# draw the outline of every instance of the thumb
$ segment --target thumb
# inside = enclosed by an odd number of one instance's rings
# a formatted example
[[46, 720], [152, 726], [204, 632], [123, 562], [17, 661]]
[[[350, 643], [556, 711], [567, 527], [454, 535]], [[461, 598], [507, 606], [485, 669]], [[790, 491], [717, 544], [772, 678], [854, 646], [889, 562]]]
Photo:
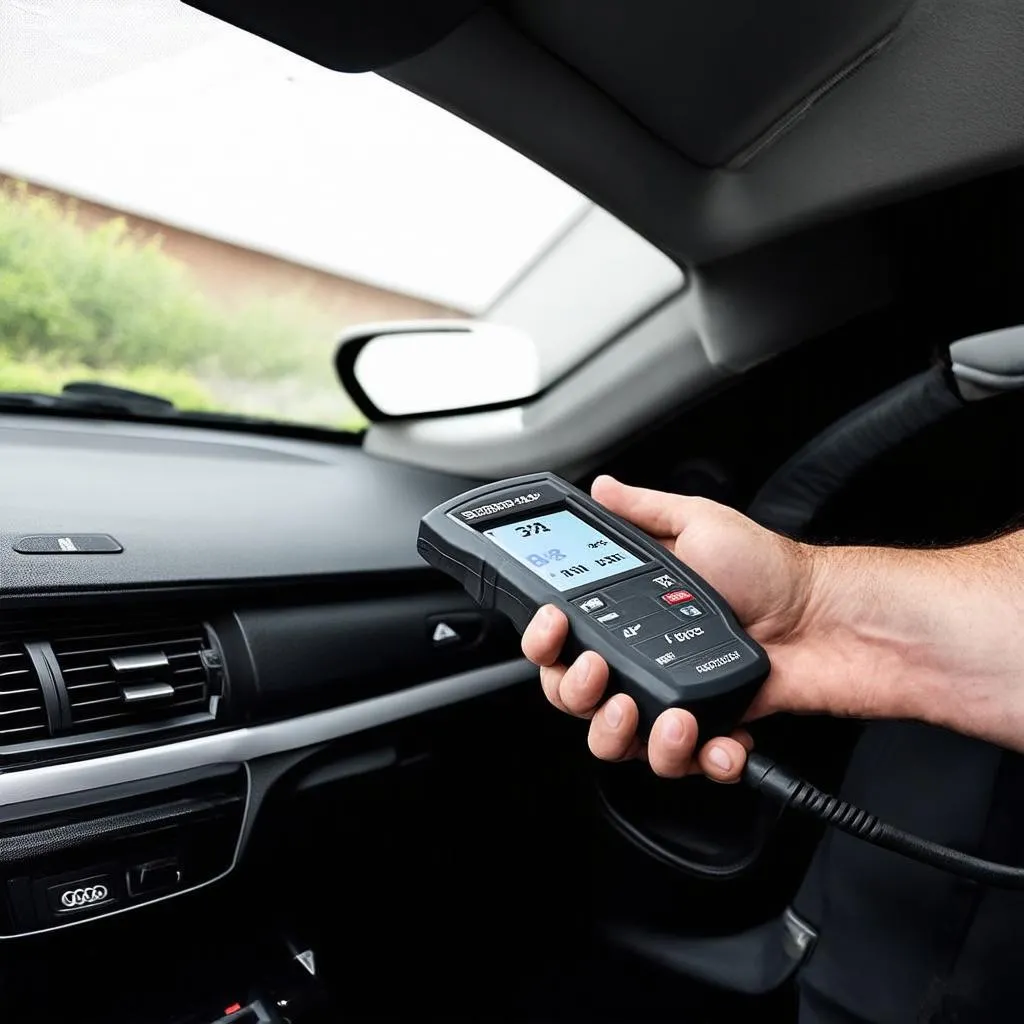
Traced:
[[612, 512], [631, 522], [652, 536], [660, 539], [677, 537], [683, 530], [688, 513], [692, 510], [693, 499], [687, 497], [654, 490], [626, 485], [606, 474], [594, 479], [591, 490], [593, 498]]

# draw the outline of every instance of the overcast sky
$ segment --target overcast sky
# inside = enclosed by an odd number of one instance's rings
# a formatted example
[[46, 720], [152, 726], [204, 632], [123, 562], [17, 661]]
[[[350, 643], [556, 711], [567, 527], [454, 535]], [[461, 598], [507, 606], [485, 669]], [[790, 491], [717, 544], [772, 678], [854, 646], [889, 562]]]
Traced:
[[471, 311], [480, 311], [585, 202], [575, 191], [480, 131], [373, 75], [337, 75], [171, 0], [0, 0], [0, 170], [155, 219]]

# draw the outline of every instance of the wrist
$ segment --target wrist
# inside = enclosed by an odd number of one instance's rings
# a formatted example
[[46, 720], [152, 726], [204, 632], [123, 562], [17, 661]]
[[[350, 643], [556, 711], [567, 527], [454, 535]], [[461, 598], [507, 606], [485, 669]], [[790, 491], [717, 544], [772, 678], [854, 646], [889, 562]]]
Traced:
[[946, 716], [954, 691], [944, 650], [957, 630], [941, 609], [943, 593], [948, 593], [950, 571], [941, 552], [858, 546], [805, 546], [807, 595], [799, 627], [800, 638], [817, 652], [826, 710], [866, 718], [890, 718], [935, 721], [937, 716]]
[[799, 627], [801, 638], [819, 652], [820, 670], [826, 681], [827, 701], [862, 717], [913, 718], [1020, 748], [1024, 741], [1024, 550], [1019, 535], [984, 544], [937, 550], [805, 546], [807, 595]]

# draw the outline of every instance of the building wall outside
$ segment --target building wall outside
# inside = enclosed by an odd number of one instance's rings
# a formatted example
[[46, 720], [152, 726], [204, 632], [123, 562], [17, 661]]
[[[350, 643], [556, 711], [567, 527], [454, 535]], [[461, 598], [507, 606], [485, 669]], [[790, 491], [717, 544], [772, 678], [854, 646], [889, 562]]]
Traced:
[[[106, 354], [106, 362], [91, 362], [85, 349], [57, 324], [57, 335], [45, 335], [40, 347], [14, 355], [0, 344], [0, 382], [6, 390], [59, 391], [69, 379], [83, 379], [86, 372], [114, 384], [165, 395], [184, 408], [205, 409], [352, 429], [362, 423], [360, 414], [343, 393], [332, 366], [337, 335], [347, 326], [374, 321], [429, 319], [461, 316], [460, 311], [360, 282], [30, 184], [14, 183], [0, 175], [8, 200], [23, 193], [55, 199], [65, 229], [76, 226], [88, 232], [116, 220], [124, 222], [131, 245], [156, 241], [162, 253], [185, 270], [185, 283], [164, 263], [187, 297], [194, 289], [215, 320], [201, 323], [199, 332], [212, 326], [212, 334], [174, 332], [195, 311], [186, 298], [180, 318], [166, 312], [183, 299], [181, 289], [163, 295], [171, 305], [159, 305], [163, 277], [128, 303], [145, 317], [143, 305], [150, 290], [158, 304], [171, 319], [158, 336], [166, 339], [168, 358], [153, 358], [152, 346], [132, 349], [147, 327], [117, 330], [121, 292], [108, 284], [98, 291], [95, 310], [85, 301], [85, 317], [97, 316], [98, 330], [121, 342], [120, 356]], [[61, 308], [60, 270], [48, 283], [37, 286], [30, 299]], [[81, 298], [82, 281], [89, 282], [89, 274], [79, 275], [73, 254], [67, 290]], [[24, 330], [16, 308], [7, 326], [13, 333]], [[188, 347], [193, 339], [214, 343], [206, 352]], [[45, 252], [45, 218], [27, 223], [39, 224]], [[46, 313], [38, 323], [50, 330]], [[233, 363], [220, 357], [234, 351]], [[138, 287], [129, 274], [129, 287]]]
[[[123, 219], [135, 237], [146, 239], [159, 238], [164, 251], [188, 267], [201, 291], [208, 297], [229, 306], [255, 296], [299, 294], [315, 308], [336, 319], [339, 329], [359, 323], [379, 320], [433, 318], [463, 315], [459, 311], [316, 269], [113, 209], [87, 200], [71, 197], [29, 184], [29, 192], [50, 194], [73, 202], [78, 220], [87, 229], [95, 228], [115, 218]], [[0, 174], [0, 187], [8, 179]]]

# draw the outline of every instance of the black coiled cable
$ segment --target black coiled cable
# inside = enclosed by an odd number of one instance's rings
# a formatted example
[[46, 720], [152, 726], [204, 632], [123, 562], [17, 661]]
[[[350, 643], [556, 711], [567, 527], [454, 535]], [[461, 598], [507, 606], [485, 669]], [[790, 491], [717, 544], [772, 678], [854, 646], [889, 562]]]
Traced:
[[1024, 888], [1024, 868], [991, 862], [919, 837], [881, 821], [875, 816], [833, 795], [826, 793], [778, 765], [763, 755], [753, 752], [748, 755], [743, 775], [746, 784], [781, 803], [862, 840], [956, 875], [1001, 888]]

